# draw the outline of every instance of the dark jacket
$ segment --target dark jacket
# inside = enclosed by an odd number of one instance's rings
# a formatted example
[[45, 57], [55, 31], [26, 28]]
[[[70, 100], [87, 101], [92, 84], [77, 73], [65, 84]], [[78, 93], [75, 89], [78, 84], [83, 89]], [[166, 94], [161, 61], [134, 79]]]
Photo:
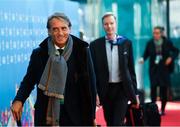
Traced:
[[[126, 38], [119, 46], [118, 44], [119, 60], [119, 66], [121, 71], [123, 84], [124, 91], [128, 98], [130, 100], [134, 103], [136, 103], [136, 98], [137, 88], [136, 77], [134, 68], [134, 64], [133, 55], [132, 46], [131, 42], [127, 39]], [[90, 49], [92, 56], [96, 77], [96, 79], [97, 91], [100, 98], [101, 103], [103, 103], [103, 100], [105, 95], [107, 91], [107, 89], [109, 77], [108, 65], [106, 52], [105, 41], [105, 37], [102, 37], [90, 43]]]
[[[72, 121], [74, 126], [75, 125], [91, 125], [93, 124], [93, 120], [95, 116], [95, 108], [96, 96], [95, 79], [94, 72], [90, 54], [88, 50], [88, 44], [72, 35], [71, 34], [73, 41], [73, 50], [71, 55], [68, 61], [67, 60], [68, 69], [67, 80], [65, 89], [64, 102], [64, 106], [68, 115]], [[48, 38], [46, 38], [40, 45], [37, 49], [33, 50], [30, 60], [26, 75], [21, 83], [20, 87], [14, 100], [18, 100], [23, 102], [24, 103], [34, 88], [35, 84], [38, 85], [40, 79], [43, 72], [49, 56], [48, 54], [48, 50], [47, 43]], [[46, 125], [45, 123], [46, 113], [48, 101], [48, 96], [44, 95], [42, 91], [38, 87], [37, 89], [37, 99], [35, 105], [35, 125]]]
[[178, 55], [178, 49], [174, 47], [172, 42], [165, 38], [163, 38], [162, 51], [162, 60], [158, 63], [160, 64], [155, 64], [156, 54], [155, 44], [153, 39], [149, 40], [146, 46], [143, 56], [143, 57], [145, 61], [148, 57], [150, 59], [149, 66], [149, 72], [151, 85], [153, 86], [155, 85], [166, 86], [170, 85], [170, 73], [172, 70], [172, 64], [168, 65], [170, 66], [165, 65], [165, 63], [168, 57], [170, 57], [174, 60]]

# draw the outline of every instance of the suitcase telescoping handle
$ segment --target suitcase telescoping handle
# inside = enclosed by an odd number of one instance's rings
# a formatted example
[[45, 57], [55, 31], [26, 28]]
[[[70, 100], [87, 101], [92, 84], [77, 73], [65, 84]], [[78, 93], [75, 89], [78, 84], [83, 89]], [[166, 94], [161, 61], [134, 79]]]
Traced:
[[135, 127], [135, 125], [133, 113], [132, 108], [129, 109], [131, 122], [133, 127]]
[[[133, 127], [135, 127], [134, 115], [133, 114], [133, 108], [131, 104], [129, 110], [130, 115], [130, 119]], [[139, 109], [142, 109], [142, 105], [139, 105]], [[141, 112], [142, 114], [142, 111]]]

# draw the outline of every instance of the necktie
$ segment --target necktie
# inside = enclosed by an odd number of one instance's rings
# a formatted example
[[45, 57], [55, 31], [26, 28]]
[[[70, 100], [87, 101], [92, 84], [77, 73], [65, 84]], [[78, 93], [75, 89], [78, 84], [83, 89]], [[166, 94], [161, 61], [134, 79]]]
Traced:
[[63, 52], [63, 49], [59, 48], [61, 49], [58, 49], [58, 50], [61, 56]]
[[119, 45], [116, 43], [112, 43], [115, 41], [111, 40], [108, 40], [108, 41], [111, 45], [111, 50], [112, 50], [113, 46], [117, 45], [115, 46]]

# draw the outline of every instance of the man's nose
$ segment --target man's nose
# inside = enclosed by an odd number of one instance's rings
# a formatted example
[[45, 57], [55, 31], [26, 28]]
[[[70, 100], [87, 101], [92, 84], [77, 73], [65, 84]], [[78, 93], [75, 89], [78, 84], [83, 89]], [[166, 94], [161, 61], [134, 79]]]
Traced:
[[58, 33], [59, 35], [63, 35], [63, 31], [60, 29], [58, 29]]
[[111, 24], [108, 24], [108, 27], [111, 27]]

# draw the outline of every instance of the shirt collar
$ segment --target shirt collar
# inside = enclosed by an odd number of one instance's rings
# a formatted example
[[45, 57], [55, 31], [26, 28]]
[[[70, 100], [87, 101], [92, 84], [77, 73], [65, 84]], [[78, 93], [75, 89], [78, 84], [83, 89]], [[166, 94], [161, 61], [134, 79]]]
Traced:
[[[116, 39], [118, 35], [115, 34], [115, 36], [113, 40], [111, 41], [116, 41]], [[107, 36], [105, 36], [105, 38], [108, 42], [110, 39], [109, 40]]]
[[61, 48], [59, 47], [55, 44], [54, 43], [55, 49], [59, 50], [57, 49], [64, 49], [65, 47], [65, 46]]

